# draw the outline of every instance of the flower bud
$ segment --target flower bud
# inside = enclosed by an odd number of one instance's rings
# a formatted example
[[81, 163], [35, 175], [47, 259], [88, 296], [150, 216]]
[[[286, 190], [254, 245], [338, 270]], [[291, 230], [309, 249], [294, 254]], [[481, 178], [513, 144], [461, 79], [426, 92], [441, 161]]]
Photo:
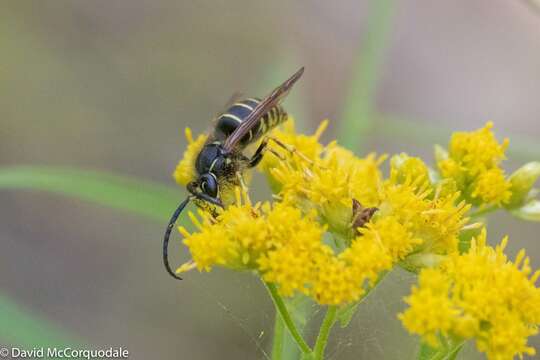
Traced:
[[506, 206], [508, 208], [515, 208], [523, 205], [528, 199], [533, 185], [540, 176], [540, 162], [531, 162], [526, 164], [514, 172], [509, 178], [511, 185], [510, 189], [512, 193], [510, 200]]
[[449, 156], [448, 151], [441, 146], [439, 145], [435, 145], [434, 147], [434, 151], [436, 162], [444, 161], [444, 160], [448, 159]]
[[445, 255], [441, 255], [432, 253], [417, 253], [419, 254], [414, 254], [407, 257], [401, 262], [400, 261], [400, 266], [407, 271], [418, 274], [422, 268], [435, 268], [443, 261], [447, 258]]
[[535, 221], [540, 222], [540, 200], [533, 200], [525, 205], [517, 209], [512, 210], [513, 215], [524, 220], [531, 221]]
[[420, 159], [415, 157], [411, 157], [405, 153], [401, 153], [401, 154], [393, 156], [390, 161], [391, 165], [391, 180], [395, 183], [399, 184], [417, 180], [420, 178], [424, 180], [430, 180], [429, 170], [426, 164]]

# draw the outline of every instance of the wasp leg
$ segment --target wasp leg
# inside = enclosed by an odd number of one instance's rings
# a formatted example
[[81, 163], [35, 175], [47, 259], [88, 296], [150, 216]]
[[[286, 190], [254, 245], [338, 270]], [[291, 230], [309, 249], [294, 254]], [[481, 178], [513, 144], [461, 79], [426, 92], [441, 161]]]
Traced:
[[256, 150], [253, 156], [249, 159], [248, 160], [248, 165], [250, 168], [254, 167], [258, 165], [262, 159], [265, 151], [268, 151], [278, 158], [283, 161], [287, 159], [286, 158], [274, 150], [268, 147], [267, 146], [268, 142], [268, 138], [265, 138]]
[[236, 175], [239, 181], [243, 192], [247, 193], [248, 189], [242, 174], [239, 170], [238, 172], [237, 170]]
[[277, 139], [273, 137], [268, 137], [268, 138], [287, 151], [292, 154], [295, 154], [305, 161], [311, 165], [313, 165], [314, 164], [312, 160], [310, 159], [305, 155], [294, 147], [290, 145], [284, 143]]
[[258, 147], [253, 155], [249, 160], [248, 166], [251, 168], [256, 166], [259, 164], [263, 157], [264, 153], [267, 148], [268, 140], [265, 138]]

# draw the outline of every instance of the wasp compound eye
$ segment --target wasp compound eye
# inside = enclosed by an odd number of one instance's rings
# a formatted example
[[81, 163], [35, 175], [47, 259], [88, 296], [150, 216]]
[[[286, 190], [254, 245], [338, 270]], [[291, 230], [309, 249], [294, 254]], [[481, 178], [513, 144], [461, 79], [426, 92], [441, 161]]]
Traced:
[[206, 194], [213, 198], [216, 198], [218, 194], [218, 183], [216, 177], [211, 173], [206, 173], [208, 174], [203, 174], [200, 178], [200, 186], [202, 191]]

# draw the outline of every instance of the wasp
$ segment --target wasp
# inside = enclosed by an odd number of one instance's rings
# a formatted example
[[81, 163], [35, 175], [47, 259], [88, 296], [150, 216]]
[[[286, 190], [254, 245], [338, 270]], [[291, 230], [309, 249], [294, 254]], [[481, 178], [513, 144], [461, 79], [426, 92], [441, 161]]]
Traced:
[[251, 157], [245, 156], [243, 152], [248, 145], [255, 144], [271, 130], [287, 119], [287, 114], [280, 104], [287, 95], [292, 87], [300, 78], [304, 71], [302, 67], [263, 99], [249, 98], [234, 103], [224, 112], [218, 116], [213, 130], [197, 157], [195, 163], [197, 178], [186, 186], [189, 195], [178, 207], [172, 215], [165, 232], [163, 242], [163, 262], [166, 270], [173, 277], [180, 280], [182, 279], [172, 271], [168, 259], [168, 244], [171, 231], [181, 213], [190, 201], [195, 200], [199, 203], [207, 203], [224, 208], [221, 193], [223, 188], [239, 180], [243, 184], [241, 175], [244, 170], [255, 167], [262, 160], [267, 144], [267, 140], [263, 139]]

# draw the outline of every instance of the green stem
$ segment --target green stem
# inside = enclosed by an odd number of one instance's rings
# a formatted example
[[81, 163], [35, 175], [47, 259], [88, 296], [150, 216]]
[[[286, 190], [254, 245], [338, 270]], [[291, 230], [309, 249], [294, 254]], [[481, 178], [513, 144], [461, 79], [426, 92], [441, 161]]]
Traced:
[[272, 360], [281, 360], [283, 355], [284, 333], [284, 325], [280, 316], [276, 311], [275, 317], [274, 328], [273, 339], [272, 356]]
[[338, 311], [338, 307], [334, 306], [329, 306], [326, 314], [321, 326], [316, 342], [314, 349], [314, 360], [321, 360], [324, 358], [324, 354], [330, 332], [332, 328], [336, 321], [336, 316]]
[[308, 344], [307, 344], [298, 330], [284, 302], [282, 298], [279, 294], [275, 285], [271, 283], [264, 282], [274, 303], [276, 310], [279, 314], [283, 323], [286, 327], [300, 349], [305, 355], [309, 355], [312, 351]]

